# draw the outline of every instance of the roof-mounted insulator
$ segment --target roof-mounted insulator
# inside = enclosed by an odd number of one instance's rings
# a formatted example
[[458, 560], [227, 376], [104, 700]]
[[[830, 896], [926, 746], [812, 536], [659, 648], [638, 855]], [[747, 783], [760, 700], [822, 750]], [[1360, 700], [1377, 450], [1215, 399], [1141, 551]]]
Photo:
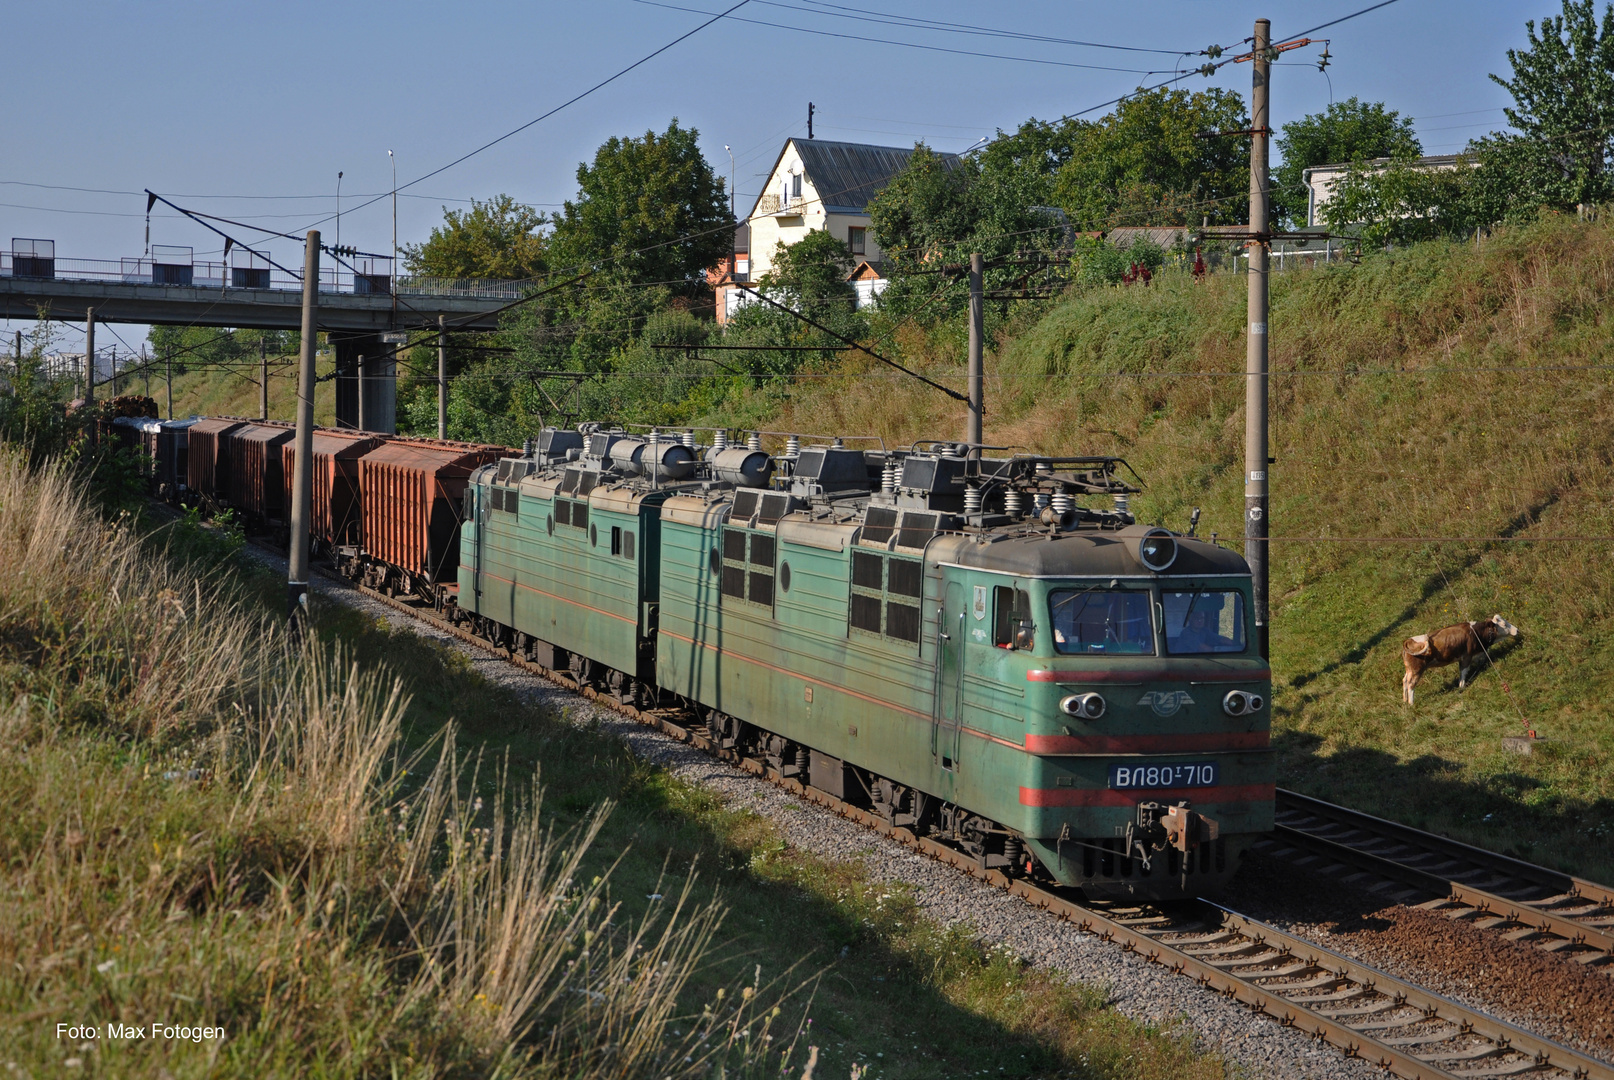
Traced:
[[793, 458], [799, 456], [801, 445], [799, 436], [795, 435], [788, 435], [786, 442], [785, 456]]
[[761, 449], [761, 441], [760, 434], [756, 432], [752, 432], [747, 439], [746, 448], [751, 451], [757, 451]]

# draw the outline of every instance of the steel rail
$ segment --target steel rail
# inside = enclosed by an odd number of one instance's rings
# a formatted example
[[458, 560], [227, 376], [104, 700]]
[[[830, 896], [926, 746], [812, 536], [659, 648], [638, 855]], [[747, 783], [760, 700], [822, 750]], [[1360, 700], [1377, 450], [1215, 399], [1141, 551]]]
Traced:
[[[1486, 929], [1520, 928], [1506, 934], [1516, 940], [1543, 934], [1551, 939], [1534, 942], [1548, 952], [1561, 953], [1582, 964], [1601, 965], [1614, 958], [1614, 893], [1609, 887], [1280, 788], [1278, 795], [1279, 820], [1271, 846], [1284, 842], [1403, 883], [1433, 895], [1437, 900], [1422, 906], [1457, 919], [1469, 919]], [[1503, 881], [1487, 880], [1488, 889], [1465, 881], [1479, 875], [1502, 876]], [[1306, 820], [1298, 825], [1281, 819], [1303, 814]], [[1329, 830], [1348, 829], [1344, 837]]]
[[[1578, 1080], [1614, 1080], [1614, 1067], [1230, 910], [1205, 901], [1187, 905], [1188, 918], [1151, 906], [1107, 913], [1080, 899], [1077, 890], [1050, 889], [984, 867], [963, 852], [899, 826], [713, 742], [698, 730], [671, 719], [676, 710], [639, 709], [460, 627], [422, 604], [409, 603], [324, 570], [326, 577], [496, 655], [555, 684], [716, 757], [911, 848], [961, 870], [1124, 949], [1323, 1040], [1350, 1056], [1374, 1063], [1407, 1080], [1445, 1080], [1522, 1075], [1568, 1076]], [[1505, 1057], [1497, 1069], [1450, 1071], [1440, 1064]], [[1445, 1023], [1444, 1029], [1380, 1038], [1376, 1033], [1413, 1029], [1431, 1023]], [[1455, 1040], [1482, 1043], [1443, 1051], [1414, 1052]], [[1165, 935], [1182, 935], [1185, 941], [1167, 942]], [[1396, 1012], [1415, 1014], [1397, 1019], [1383, 1014]], [[1275, 984], [1271, 980], [1299, 978], [1298, 982]], [[1241, 975], [1236, 968], [1258, 969]]]

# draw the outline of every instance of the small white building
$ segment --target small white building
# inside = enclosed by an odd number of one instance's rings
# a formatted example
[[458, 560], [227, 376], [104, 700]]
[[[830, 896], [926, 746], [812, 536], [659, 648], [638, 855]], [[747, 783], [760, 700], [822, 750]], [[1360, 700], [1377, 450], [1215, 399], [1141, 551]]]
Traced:
[[[1353, 162], [1317, 166], [1302, 171], [1302, 181], [1308, 189], [1307, 227], [1318, 226], [1321, 207], [1331, 200], [1335, 189], [1353, 167]], [[1472, 164], [1473, 159], [1460, 155], [1434, 155], [1419, 158], [1412, 164], [1417, 169], [1434, 171], [1455, 169], [1464, 164]], [[1371, 172], [1381, 171], [1392, 163], [1391, 158], [1377, 158], [1362, 163], [1362, 167]]]

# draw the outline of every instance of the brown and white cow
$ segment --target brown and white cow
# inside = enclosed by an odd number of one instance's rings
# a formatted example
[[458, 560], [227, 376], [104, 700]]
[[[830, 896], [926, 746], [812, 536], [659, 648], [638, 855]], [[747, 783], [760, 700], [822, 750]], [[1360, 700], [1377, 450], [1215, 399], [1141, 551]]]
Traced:
[[1405, 668], [1403, 684], [1405, 702], [1412, 704], [1414, 700], [1414, 689], [1427, 669], [1445, 666], [1455, 662], [1460, 665], [1459, 689], [1466, 687], [1470, 674], [1487, 648], [1503, 636], [1520, 637], [1520, 630], [1497, 613], [1487, 620], [1451, 625], [1430, 633], [1409, 638], [1403, 643], [1401, 653]]

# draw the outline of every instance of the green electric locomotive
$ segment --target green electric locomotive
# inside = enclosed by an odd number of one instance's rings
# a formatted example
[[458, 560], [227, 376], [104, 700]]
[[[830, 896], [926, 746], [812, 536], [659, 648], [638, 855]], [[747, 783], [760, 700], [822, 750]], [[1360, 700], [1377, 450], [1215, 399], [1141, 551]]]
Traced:
[[1134, 523], [1116, 458], [984, 457], [981, 448], [941, 443], [888, 452], [792, 443], [777, 458], [751, 447], [590, 429], [546, 432], [523, 456], [480, 469], [467, 492], [456, 617], [540, 662], [635, 703], [682, 704], [717, 743], [908, 829], [950, 842], [986, 867], [1058, 881], [1098, 896], [1160, 898], [1211, 893], [1234, 872], [1244, 847], [1272, 826], [1275, 773], [1269, 742], [1270, 669], [1253, 642], [1249, 569], [1240, 556], [1207, 542]]

